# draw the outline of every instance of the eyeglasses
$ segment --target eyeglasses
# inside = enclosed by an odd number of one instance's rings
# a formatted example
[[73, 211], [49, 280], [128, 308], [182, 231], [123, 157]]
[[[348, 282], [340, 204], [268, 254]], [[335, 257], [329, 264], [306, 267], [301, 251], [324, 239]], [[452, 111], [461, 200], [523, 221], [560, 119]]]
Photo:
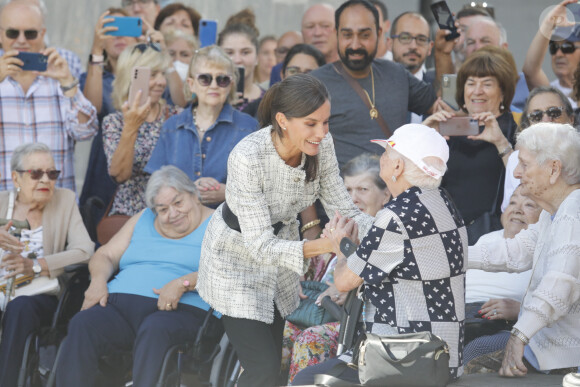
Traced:
[[51, 180], [57, 180], [61, 172], [60, 170], [45, 170], [47, 171], [40, 169], [31, 169], [27, 170], [17, 170], [18, 173], [29, 173], [31, 178], [34, 180], [39, 180], [44, 176], [42, 175], [47, 174], [48, 178]]
[[158, 52], [161, 52], [161, 47], [159, 43], [155, 42], [149, 42], [147, 43], [140, 43], [135, 45], [132, 52], [133, 53], [137, 50], [143, 53], [148, 49], [146, 48], [150, 48]]
[[12, 28], [4, 30], [7, 38], [12, 39], [17, 39], [20, 35], [21, 32], [23, 32], [26, 40], [33, 40], [37, 39], [39, 34], [39, 30], [29, 29], [31, 30], [23, 30], [13, 29]]
[[549, 51], [551, 55], [555, 55], [559, 49], [561, 50], [563, 54], [570, 54], [575, 52], [575, 51], [578, 47], [573, 43], [566, 41], [559, 43], [554, 41], [550, 41], [549, 44]]
[[528, 114], [528, 118], [531, 122], [536, 123], [542, 121], [544, 114], [545, 114], [549, 117], [551, 121], [555, 120], [561, 117], [564, 109], [562, 106], [558, 107], [552, 106], [554, 107], [550, 107], [544, 111], [540, 110], [535, 110]]
[[[205, 87], [206, 86], [210, 86], [214, 78], [212, 74], [206, 73], [198, 74], [195, 77], [200, 85]], [[225, 88], [229, 86], [232, 81], [232, 75], [217, 75], [215, 78], [218, 87]]]
[[395, 39], [396, 37], [401, 44], [406, 45], [410, 44], [413, 40], [415, 40], [418, 46], [425, 46], [430, 42], [430, 38], [424, 35], [420, 35], [414, 36], [408, 33], [402, 33], [398, 35], [391, 35], [391, 38]]
[[306, 74], [312, 71], [311, 69], [301, 69], [300, 67], [296, 66], [290, 66], [285, 69], [285, 74], [288, 76], [290, 76], [298, 74]]
[[156, 1], [154, 0], [122, 0], [121, 5], [126, 8], [133, 6], [135, 4], [144, 5]]

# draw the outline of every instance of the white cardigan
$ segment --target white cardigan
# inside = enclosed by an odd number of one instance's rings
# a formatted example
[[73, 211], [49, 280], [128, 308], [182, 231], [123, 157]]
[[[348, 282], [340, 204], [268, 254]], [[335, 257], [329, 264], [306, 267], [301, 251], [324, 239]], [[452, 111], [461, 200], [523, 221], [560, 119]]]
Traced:
[[[301, 166], [294, 168], [285, 164], [276, 151], [271, 138], [271, 126], [249, 135], [237, 144], [229, 156], [226, 192], [226, 201], [232, 212], [238, 216], [241, 233], [229, 228], [223, 220], [221, 205], [215, 212], [208, 226], [203, 242], [196, 290], [218, 312], [232, 317], [252, 319], [272, 324], [275, 304], [283, 317], [289, 314], [299, 305], [299, 278], [304, 268], [303, 241], [299, 241], [297, 215], [319, 197], [328, 215], [332, 218], [335, 210], [356, 220], [359, 226], [359, 235], [364, 236], [372, 224], [373, 218], [361, 212], [354, 204], [348, 194], [339, 173], [332, 137], [328, 134], [320, 143], [318, 175], [313, 182], [305, 182], [304, 155]], [[274, 235], [271, 225], [281, 221], [285, 223], [278, 235]]]
[[496, 243], [478, 242], [475, 246], [469, 247], [469, 269], [482, 269], [488, 271], [500, 271], [521, 272], [532, 268], [533, 272], [529, 287], [524, 298], [518, 321], [515, 326], [530, 339], [530, 347], [537, 359], [541, 370], [575, 367], [580, 364], [580, 189], [572, 192], [561, 204], [553, 220], [548, 212], [543, 211], [538, 222], [517, 234], [514, 239], [501, 240]]

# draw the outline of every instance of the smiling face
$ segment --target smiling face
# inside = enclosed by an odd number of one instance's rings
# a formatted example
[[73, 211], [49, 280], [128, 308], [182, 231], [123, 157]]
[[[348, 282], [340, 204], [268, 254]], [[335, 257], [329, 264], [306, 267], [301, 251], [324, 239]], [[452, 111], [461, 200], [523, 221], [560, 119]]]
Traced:
[[497, 79], [492, 76], [481, 77], [469, 76], [464, 86], [464, 97], [467, 110], [470, 114], [485, 112], [491, 112], [497, 116], [500, 114], [500, 107], [503, 97], [502, 92]]
[[257, 54], [256, 49], [251, 40], [243, 33], [231, 33], [225, 37], [221, 46], [224, 51], [232, 60], [236, 66], [245, 68], [245, 84], [252, 83], [253, 79], [254, 70], [257, 64]]
[[165, 18], [161, 24], [159, 28], [162, 33], [166, 33], [171, 29], [180, 30], [187, 34], [196, 35], [190, 18], [188, 13], [184, 10], [179, 10], [172, 15]]
[[162, 187], [159, 191], [155, 198], [154, 202], [155, 210], [157, 214], [155, 221], [157, 227], [164, 236], [171, 238], [180, 238], [186, 236], [199, 225], [201, 217], [201, 206], [198, 200], [192, 194], [180, 192], [171, 187]]
[[345, 9], [340, 16], [338, 30], [338, 48], [340, 59], [348, 69], [355, 73], [365, 73], [376, 55], [378, 42], [378, 34], [382, 33], [382, 29], [377, 33], [375, 21], [373, 14], [368, 9], [361, 5], [355, 5]]
[[165, 90], [167, 81], [161, 70], [154, 70], [152, 69], [150, 78], [149, 83], [149, 95], [151, 98], [151, 104], [157, 104], [161, 98], [163, 93]]
[[[230, 75], [225, 68], [205, 61], [200, 61], [200, 63], [195, 67], [187, 80], [191, 92], [196, 94], [200, 105], [219, 107], [224, 105], [228, 98], [232, 87], [232, 82], [226, 88], [217, 86], [216, 76], [221, 75]], [[213, 77], [210, 85], [206, 86], [201, 85], [197, 78], [197, 74], [209, 74]]]
[[344, 176], [344, 182], [345, 186], [355, 205], [362, 211], [374, 217], [379, 210], [387, 203], [390, 198], [390, 195], [387, 189], [381, 189], [376, 185], [372, 176], [368, 172], [353, 176]]
[[304, 117], [294, 118], [288, 118], [282, 113], [276, 113], [276, 119], [279, 126], [283, 129], [284, 137], [282, 143], [284, 147], [284, 153], [293, 156], [303, 153], [310, 156], [318, 155], [320, 143], [329, 131], [330, 103], [327, 99], [316, 111]]
[[510, 201], [501, 217], [501, 222], [504, 228], [504, 238], [512, 238], [523, 229], [527, 229], [528, 225], [536, 223], [538, 221], [542, 208], [531, 199], [521, 193], [521, 187], [518, 187], [511, 196]]
[[[42, 208], [52, 199], [56, 181], [50, 179], [45, 172], [39, 180], [32, 179], [30, 172], [22, 172], [12, 171], [12, 178], [15, 187], [20, 188], [18, 195], [18, 202], [31, 204], [31, 207], [38, 207]], [[22, 170], [26, 171], [31, 170], [40, 170], [44, 171], [55, 170], [55, 164], [51, 154], [43, 152], [35, 152], [25, 157], [22, 163]]]

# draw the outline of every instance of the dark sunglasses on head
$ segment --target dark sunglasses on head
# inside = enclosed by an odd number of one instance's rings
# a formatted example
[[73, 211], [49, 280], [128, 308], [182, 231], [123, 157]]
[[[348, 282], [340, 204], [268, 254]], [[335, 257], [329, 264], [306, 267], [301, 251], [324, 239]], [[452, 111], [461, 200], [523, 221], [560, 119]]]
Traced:
[[549, 51], [551, 55], [555, 55], [557, 53], [558, 49], [561, 49], [562, 53], [565, 54], [569, 54], [574, 53], [577, 48], [574, 43], [566, 41], [559, 43], [554, 41], [550, 41], [549, 46]]
[[[204, 73], [200, 74], [197, 74], [195, 77], [201, 86], [209, 86], [212, 82], [214, 78], [212, 74]], [[228, 87], [232, 80], [232, 76], [228, 75], [217, 75], [215, 78], [217, 86], [223, 88]]]
[[20, 35], [21, 32], [23, 32], [26, 40], [36, 40], [39, 34], [39, 30], [29, 29], [31, 30], [25, 30], [11, 29], [11, 28], [5, 30], [6, 37], [10, 39], [17, 39]]
[[31, 178], [34, 180], [40, 180], [43, 176], [46, 173], [49, 179], [52, 180], [57, 180], [59, 176], [61, 171], [59, 170], [45, 170], [47, 171], [40, 169], [30, 169], [28, 170], [17, 170], [17, 172], [22, 173], [29, 173]]
[[156, 51], [159, 52], [161, 51], [161, 47], [159, 43], [150, 42], [148, 43], [140, 43], [135, 45], [132, 52], [133, 53], [137, 50], [143, 53], [148, 49], [146, 48], [151, 48]]
[[544, 111], [540, 110], [535, 110], [528, 114], [528, 119], [532, 122], [536, 123], [542, 121], [544, 114], [545, 114], [549, 117], [551, 121], [555, 120], [561, 117], [564, 109], [562, 106], [558, 107], [552, 106], [554, 107], [550, 107]]

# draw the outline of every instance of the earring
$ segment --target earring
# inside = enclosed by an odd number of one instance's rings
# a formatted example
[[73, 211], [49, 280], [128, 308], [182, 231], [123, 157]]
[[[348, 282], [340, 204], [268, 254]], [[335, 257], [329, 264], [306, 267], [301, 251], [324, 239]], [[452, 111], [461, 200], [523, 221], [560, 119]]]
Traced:
[[18, 193], [21, 191], [21, 187], [17, 187], [16, 190], [17, 194]]
[[504, 111], [505, 108], [503, 103], [501, 103], [500, 106], [500, 111]]
[[286, 131], [288, 129], [286, 127], [282, 127], [282, 130]]
[[391, 177], [392, 181], [396, 183], [397, 181], [397, 179], [394, 175]]
[[466, 104], [463, 104], [462, 108], [463, 106], [463, 109], [467, 109]]

